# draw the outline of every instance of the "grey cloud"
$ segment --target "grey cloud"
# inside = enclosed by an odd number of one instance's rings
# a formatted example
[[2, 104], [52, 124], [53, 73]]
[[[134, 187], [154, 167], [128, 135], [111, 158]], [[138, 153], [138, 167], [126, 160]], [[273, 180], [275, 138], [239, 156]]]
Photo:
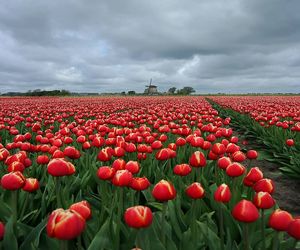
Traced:
[[235, 0], [228, 2], [214, 0], [194, 1], [167, 0], [163, 1], [140, 1], [136, 0], [122, 1], [82, 1], [78, 0], [56, 1], [0, 1], [0, 82], [1, 92], [25, 90], [37, 88], [49, 89], [61, 87], [74, 91], [108, 92], [134, 90], [141, 92], [151, 77], [162, 92], [173, 86], [179, 88], [192, 85], [198, 92], [257, 92], [261, 91], [286, 92], [300, 92], [300, 48], [299, 44], [300, 34], [300, 17], [298, 13], [300, 2], [296, 0], [286, 1], [255, 0], [249, 1]]

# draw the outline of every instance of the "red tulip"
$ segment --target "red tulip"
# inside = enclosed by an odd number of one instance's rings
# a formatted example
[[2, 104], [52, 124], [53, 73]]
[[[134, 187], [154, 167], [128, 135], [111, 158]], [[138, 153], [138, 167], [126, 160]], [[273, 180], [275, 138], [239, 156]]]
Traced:
[[205, 192], [201, 184], [197, 182], [195, 182], [193, 183], [187, 187], [185, 191], [187, 195], [188, 196], [193, 199], [199, 199], [204, 197]]
[[259, 213], [257, 209], [254, 204], [250, 201], [243, 199], [235, 205], [232, 211], [232, 214], [235, 219], [241, 222], [251, 223], [252, 222], [256, 221], [259, 217]]
[[105, 149], [101, 149], [101, 150], [98, 154], [97, 159], [100, 161], [104, 161], [102, 162], [109, 161], [111, 159], [112, 155], [109, 149], [110, 148], [103, 148]]
[[80, 235], [84, 229], [85, 227], [85, 219], [78, 213], [74, 211], [70, 210], [64, 210], [60, 208], [53, 211], [50, 216], [48, 220], [47, 227], [46, 226], [48, 236], [50, 237], [59, 239], [64, 240], [68, 240], [73, 239]]
[[165, 180], [161, 180], [161, 181], [157, 183], [154, 187], [152, 191], [152, 194], [155, 199], [159, 201], [166, 201], [174, 199], [176, 196], [176, 191], [173, 185], [169, 182]]
[[263, 174], [261, 170], [257, 167], [254, 167], [250, 169], [248, 173], [244, 179], [244, 184], [247, 186], [252, 186], [257, 182], [263, 178]]
[[131, 183], [130, 186], [133, 189], [139, 191], [147, 189], [150, 185], [150, 184], [149, 180], [145, 177], [136, 177], [134, 178], [133, 178]]
[[125, 150], [121, 147], [116, 147], [114, 150], [113, 155], [116, 157], [123, 157], [125, 154]]
[[48, 164], [47, 169], [48, 173], [53, 176], [66, 176], [74, 174], [76, 170], [75, 169], [74, 165], [71, 163], [62, 158], [55, 158], [57, 159], [52, 159]]
[[50, 160], [48, 159], [50, 158], [46, 155], [39, 155], [37, 158], [36, 162], [41, 165], [48, 164]]
[[39, 190], [39, 181], [35, 178], [26, 178], [25, 183], [25, 185], [21, 188], [25, 191], [29, 192], [33, 192], [37, 190], [38, 188]]
[[66, 156], [72, 159], [76, 159], [80, 158], [80, 151], [74, 148], [74, 147], [69, 146], [65, 148], [63, 152], [65, 156]]
[[238, 162], [242, 162], [246, 159], [246, 155], [241, 151], [237, 151], [233, 153], [232, 156], [233, 161]]
[[243, 175], [245, 171], [245, 167], [241, 164], [239, 163], [235, 163], [235, 162], [231, 164], [226, 168], [226, 174], [229, 176], [233, 177], [237, 177]]
[[226, 169], [231, 163], [232, 165], [232, 162], [230, 158], [228, 157], [224, 157], [226, 156], [219, 158], [217, 162], [218, 167], [222, 169]]
[[278, 231], [287, 231], [290, 224], [293, 219], [292, 215], [284, 210], [276, 209], [271, 215], [269, 219], [269, 226], [274, 229]]
[[112, 180], [113, 185], [118, 186], [128, 186], [130, 185], [133, 178], [132, 173], [127, 170], [117, 170]]
[[190, 174], [192, 170], [191, 167], [187, 164], [180, 164], [176, 165], [173, 169], [174, 174], [181, 176], [185, 176], [189, 174], [189, 172]]
[[212, 152], [218, 155], [221, 155], [225, 153], [226, 152], [226, 148], [224, 144], [220, 143], [215, 143], [212, 147]]
[[275, 189], [274, 183], [271, 179], [267, 179], [265, 178], [260, 180], [254, 184], [253, 189], [257, 192], [261, 191], [270, 193], [271, 194], [273, 193]]
[[14, 172], [11, 172], [2, 176], [1, 181], [1, 185], [4, 189], [11, 190], [17, 190], [21, 188], [25, 185], [25, 180], [26, 180], [22, 173], [18, 171]]
[[248, 150], [246, 155], [248, 159], [252, 160], [253, 159], [257, 159], [258, 155], [258, 152], [255, 150]]
[[289, 235], [293, 237], [297, 240], [300, 240], [300, 220], [299, 218], [295, 218], [297, 219], [292, 220], [289, 225], [287, 231]]
[[128, 161], [125, 166], [125, 170], [126, 169], [132, 173], [133, 174], [135, 174], [139, 172], [140, 168], [140, 166], [138, 162], [136, 161]]
[[202, 153], [204, 152], [196, 151], [191, 155], [190, 159], [189, 157], [189, 162], [192, 167], [204, 167], [206, 164], [206, 159], [204, 154]]
[[23, 173], [23, 172], [25, 168], [24, 164], [18, 161], [15, 161], [13, 162], [9, 165], [7, 170], [8, 172], [12, 172], [19, 171]]
[[92, 215], [91, 208], [90, 204], [86, 201], [85, 200], [72, 204], [69, 208], [69, 210], [77, 212], [79, 214], [86, 220], [90, 219]]
[[289, 146], [289, 147], [294, 146], [294, 140], [292, 139], [287, 139], [286, 141], [286, 145]]
[[231, 192], [229, 186], [224, 183], [220, 185], [217, 189], [214, 194], [214, 198], [216, 201], [226, 203], [230, 201], [231, 197]]
[[104, 180], [108, 180], [112, 179], [116, 171], [112, 168], [108, 166], [103, 166], [98, 169], [97, 174], [98, 178]]
[[5, 161], [8, 156], [10, 155], [9, 151], [5, 148], [1, 148], [0, 151], [0, 161]]
[[126, 161], [120, 158], [118, 159], [117, 159], [113, 162], [112, 167], [115, 171], [120, 170], [121, 170], [125, 169]]
[[257, 192], [254, 197], [253, 202], [257, 208], [264, 209], [268, 209], [274, 206], [275, 204], [275, 202], [271, 195], [267, 192]]
[[152, 149], [159, 149], [163, 147], [163, 145], [161, 141], [157, 140], [158, 141], [154, 141], [151, 145]]
[[157, 160], [162, 160], [160, 161], [168, 160], [170, 157], [170, 152], [168, 148], [164, 148], [162, 149], [161, 149], [157, 152], [155, 156]]
[[135, 206], [127, 209], [124, 214], [124, 219], [126, 223], [129, 227], [138, 228], [144, 228], [149, 226], [150, 225], [151, 225], [153, 217], [152, 212], [149, 207], [143, 206]]
[[3, 238], [5, 233], [5, 224], [4, 226], [3, 222], [0, 221], [0, 242]]

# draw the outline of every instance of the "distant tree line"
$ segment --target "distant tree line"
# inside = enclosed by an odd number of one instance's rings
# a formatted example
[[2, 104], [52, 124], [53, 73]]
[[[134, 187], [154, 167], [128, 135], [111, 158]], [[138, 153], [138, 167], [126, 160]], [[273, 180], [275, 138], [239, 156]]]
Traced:
[[169, 95], [170, 94], [176, 95], [174, 94], [181, 95], [190, 95], [190, 94], [195, 92], [194, 88], [186, 86], [186, 87], [181, 88], [183, 89], [178, 89], [176, 92], [176, 87], [171, 87], [168, 91]]
[[70, 96], [71, 94], [69, 91], [65, 90], [43, 90], [37, 89], [32, 91], [30, 90], [26, 92], [8, 92], [1, 95], [3, 96]]

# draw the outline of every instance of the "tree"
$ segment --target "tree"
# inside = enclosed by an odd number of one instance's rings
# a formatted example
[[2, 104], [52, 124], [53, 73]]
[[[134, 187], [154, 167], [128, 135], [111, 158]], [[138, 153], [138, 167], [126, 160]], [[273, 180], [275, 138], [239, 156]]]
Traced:
[[173, 94], [175, 93], [176, 89], [176, 87], [171, 87], [168, 91], [168, 93]]
[[137, 93], [135, 91], [131, 90], [132, 91], [128, 91], [128, 95], [135, 95]]
[[195, 90], [191, 87], [185, 87], [181, 89], [176, 91], [178, 92], [177, 93], [180, 95], [188, 95], [195, 92]]

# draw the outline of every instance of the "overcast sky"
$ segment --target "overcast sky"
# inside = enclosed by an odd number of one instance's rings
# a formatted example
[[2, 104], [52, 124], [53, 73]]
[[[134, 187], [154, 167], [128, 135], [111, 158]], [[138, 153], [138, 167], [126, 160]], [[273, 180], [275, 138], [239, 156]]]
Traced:
[[165, 91], [174, 86], [178, 88], [191, 85], [198, 93], [237, 92], [300, 92], [300, 0], [250, 0], [244, 1], [226, 0], [153, 0], [149, 1], [137, 0], [63, 0], [0, 0], [0, 92], [17, 91], [24, 91], [36, 89], [66, 89], [71, 91], [92, 92], [117, 92], [133, 90], [141, 93], [151, 77], [160, 91]]

